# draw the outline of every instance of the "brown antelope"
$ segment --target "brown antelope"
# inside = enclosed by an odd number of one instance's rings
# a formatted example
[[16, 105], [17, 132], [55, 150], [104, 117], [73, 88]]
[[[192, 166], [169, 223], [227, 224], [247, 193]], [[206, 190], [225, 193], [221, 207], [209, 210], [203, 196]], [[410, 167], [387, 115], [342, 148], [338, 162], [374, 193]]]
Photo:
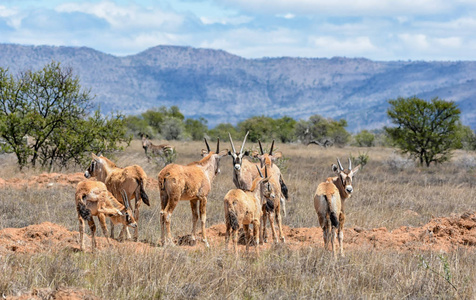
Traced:
[[[137, 223], [140, 215], [139, 210], [142, 200], [146, 205], [150, 206], [148, 197], [144, 189], [147, 177], [147, 175], [141, 167], [137, 165], [130, 166], [123, 168], [119, 168], [111, 161], [102, 155], [96, 156], [93, 152], [91, 164], [90, 164], [84, 175], [87, 178], [94, 177], [99, 181], [105, 183], [109, 191], [113, 194], [116, 199], [121, 199], [121, 194], [124, 189], [129, 200], [130, 199], [135, 199], [134, 211], [134, 217]], [[134, 229], [134, 241], [138, 241], [138, 225]], [[114, 238], [114, 224], [111, 222], [111, 238]], [[130, 239], [129, 232], [126, 227], [127, 238]]]
[[169, 144], [164, 144], [156, 145], [151, 142], [148, 135], [141, 135], [142, 139], [142, 145], [145, 152], [145, 154], [149, 162], [150, 162], [152, 156], [158, 157], [156, 156], [161, 157], [166, 165], [170, 163], [175, 150], [174, 146], [173, 146]]
[[[196, 226], [200, 212], [203, 241], [208, 248], [209, 245], [207, 239], [205, 227], [206, 219], [206, 209], [207, 197], [211, 189], [212, 183], [216, 175], [220, 172], [219, 165], [220, 159], [228, 154], [228, 150], [219, 151], [219, 139], [218, 139], [216, 152], [211, 151], [206, 139], [204, 138], [207, 150], [202, 150], [203, 158], [199, 161], [191, 163], [187, 165], [170, 164], [164, 167], [158, 174], [158, 184], [160, 189], [161, 207], [160, 217], [161, 231], [161, 241], [163, 246], [168, 242], [172, 242], [170, 227], [172, 213], [180, 200], [190, 201], [193, 219], [192, 228], [192, 240], [195, 240], [196, 232]], [[167, 232], [167, 242], [165, 236], [165, 232]]]
[[357, 173], [361, 166], [359, 165], [353, 169], [350, 158], [349, 159], [349, 168], [345, 171], [339, 159], [337, 159], [338, 167], [334, 164], [332, 164], [332, 170], [338, 175], [335, 177], [330, 177], [324, 182], [319, 184], [314, 195], [314, 204], [317, 215], [318, 215], [319, 223], [323, 230], [323, 236], [325, 248], [328, 249], [329, 240], [331, 243], [332, 249], [334, 257], [337, 258], [335, 241], [336, 235], [336, 228], [339, 244], [339, 252], [341, 256], [344, 256], [343, 249], [343, 228], [345, 220], [344, 205], [346, 199], [350, 198], [352, 191], [353, 193], [352, 180], [353, 176]]
[[259, 243], [260, 221], [262, 214], [262, 209], [261, 198], [272, 199], [275, 197], [274, 188], [269, 182], [269, 178], [267, 173], [267, 169], [265, 166], [265, 178], [263, 176], [257, 165], [256, 168], [260, 175], [261, 176], [253, 180], [251, 188], [248, 192], [241, 189], [232, 189], [224, 196], [224, 203], [226, 226], [225, 246], [227, 249], [230, 236], [232, 236], [234, 251], [236, 255], [238, 254], [237, 245], [237, 233], [240, 226], [242, 224], [246, 238], [246, 251], [248, 252], [250, 241], [250, 236], [249, 227], [251, 223], [253, 226], [253, 232], [257, 256], [259, 253]]
[[247, 132], [243, 141], [240, 151], [238, 153], [236, 150], [230, 132], [229, 135], [230, 143], [233, 151], [229, 151], [229, 155], [232, 156], [233, 170], [233, 181], [237, 189], [250, 190], [252, 186], [253, 180], [259, 177], [258, 169], [255, 167], [258, 165], [242, 158], [249, 155], [248, 151], [243, 152], [244, 146], [249, 132]]
[[109, 245], [108, 232], [106, 224], [106, 217], [109, 217], [113, 223], [117, 224], [121, 223], [125, 226], [129, 226], [135, 228], [137, 225], [131, 211], [129, 201], [124, 190], [122, 192], [122, 198], [124, 205], [119, 202], [106, 187], [104, 183], [97, 181], [83, 181], [78, 183], [75, 195], [76, 208], [78, 213], [80, 240], [80, 249], [84, 251], [84, 220], [88, 221], [89, 226], [91, 230], [92, 246], [92, 252], [97, 247], [95, 236], [96, 227], [93, 216], [98, 218], [104, 234]]
[[273, 205], [269, 205], [269, 202], [265, 203], [268, 205], [263, 205], [262, 239], [265, 243], [267, 238], [266, 227], [266, 219], [269, 220], [274, 242], [278, 242], [275, 227], [275, 217], [277, 220], [278, 229], [279, 233], [279, 237], [282, 242], [285, 242], [285, 238], [282, 229], [282, 223], [281, 210], [282, 208], [285, 214], [285, 195], [287, 195], [287, 188], [282, 178], [282, 176], [278, 166], [274, 163], [277, 159], [282, 157], [282, 152], [276, 152], [273, 156], [274, 140], [273, 141], [269, 153], [264, 153], [260, 140], [259, 143], [261, 155], [255, 153], [253, 156], [259, 159], [262, 167], [266, 166], [270, 175], [270, 183], [273, 184], [276, 192], [276, 197], [273, 202]]

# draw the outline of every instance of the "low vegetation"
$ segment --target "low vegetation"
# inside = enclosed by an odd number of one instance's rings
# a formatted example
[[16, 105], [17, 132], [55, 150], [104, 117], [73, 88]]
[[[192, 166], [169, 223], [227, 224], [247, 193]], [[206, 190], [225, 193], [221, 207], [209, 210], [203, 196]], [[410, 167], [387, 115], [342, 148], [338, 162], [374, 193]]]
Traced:
[[[143, 251], [128, 243], [126, 247], [101, 247], [97, 253], [79, 252], [69, 248], [60, 248], [33, 254], [0, 253], [0, 292], [11, 297], [34, 289], [68, 287], [88, 289], [102, 299], [224, 299], [277, 299], [300, 298], [342, 299], [449, 298], [473, 299], [476, 295], [476, 256], [471, 247], [448, 252], [415, 250], [402, 252], [395, 249], [377, 249], [370, 247], [348, 250], [345, 257], [334, 261], [330, 252], [324, 249], [322, 240], [314, 240], [307, 246], [296, 249], [285, 243], [261, 251], [259, 259], [253, 255], [235, 255], [224, 250], [224, 235], [206, 251], [201, 243], [194, 247], [155, 247], [160, 237], [159, 215], [160, 209], [159, 190], [155, 187], [145, 187], [152, 206], [142, 209], [139, 224], [141, 241], [154, 246], [150, 251]], [[366, 157], [366, 165], [353, 179], [353, 197], [346, 202], [346, 228], [386, 228], [391, 230], [405, 226], [421, 226], [434, 217], [447, 216], [475, 210], [475, 173], [474, 154], [458, 150], [448, 163], [423, 168], [414, 164], [401, 163], [393, 149], [376, 147], [364, 148], [347, 147], [326, 149], [314, 145], [290, 144], [276, 144], [285, 157], [286, 168], [281, 168], [289, 190], [289, 197], [284, 225], [292, 227], [311, 227], [318, 231], [317, 216], [313, 208], [313, 195], [319, 182], [333, 175], [329, 168], [336, 158], [358, 157], [363, 150]], [[72, 231], [78, 231], [73, 187], [39, 189], [31, 187], [7, 188], [0, 193], [0, 228], [23, 227], [48, 221], [61, 225]], [[223, 196], [233, 187], [231, 157], [224, 157], [221, 166], [221, 173], [216, 177], [207, 202], [207, 227], [225, 222]], [[149, 177], [156, 178], [160, 168], [148, 162], [139, 140], [135, 140], [123, 153], [116, 153], [112, 160], [119, 166], [137, 164], [143, 167]], [[180, 201], [174, 211], [173, 233], [175, 237], [189, 234], [191, 229], [190, 204]], [[177, 163], [185, 164], [199, 159], [203, 142], [173, 142], [178, 152]], [[21, 174], [10, 160], [12, 154], [1, 154], [0, 178], [28, 177], [40, 171], [26, 168]], [[72, 167], [67, 172], [84, 172], [84, 168]], [[257, 147], [248, 141], [250, 147]]]

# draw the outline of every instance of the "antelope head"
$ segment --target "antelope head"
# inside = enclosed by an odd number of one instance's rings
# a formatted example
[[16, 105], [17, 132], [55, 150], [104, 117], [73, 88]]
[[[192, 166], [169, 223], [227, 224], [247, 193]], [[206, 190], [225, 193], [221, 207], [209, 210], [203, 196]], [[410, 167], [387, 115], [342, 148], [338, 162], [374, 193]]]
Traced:
[[217, 147], [216, 152], [211, 151], [211, 150], [206, 138], [204, 138], [204, 139], [207, 149], [208, 150], [202, 149], [202, 156], [204, 157], [210, 155], [210, 154], [214, 156], [215, 158], [215, 175], [219, 174], [220, 172], [219, 163], [221, 158], [229, 154], [227, 149], [223, 150], [220, 153], [219, 146], [219, 137], [217, 140]]
[[273, 156], [273, 151], [275, 140], [273, 140], [270, 149], [269, 153], [264, 153], [262, 145], [260, 140], [258, 140], [259, 145], [261, 154], [256, 153], [253, 153], [253, 157], [258, 158], [260, 161], [262, 169], [265, 165], [271, 166], [278, 159], [282, 157], [282, 153], [278, 151]]
[[236, 171], [240, 171], [241, 169], [243, 156], [245, 156], [249, 155], [249, 151], [247, 151], [243, 152], [244, 147], [249, 131], [248, 131], [245, 136], [240, 150], [238, 153], [236, 150], [230, 133], [228, 133], [229, 135], [230, 143], [233, 151], [229, 151], [228, 154], [232, 157], [234, 169]]
[[344, 169], [339, 159], [337, 157], [337, 161], [338, 165], [332, 164], [332, 169], [338, 176], [346, 193], [350, 195], [353, 191], [352, 182], [353, 176], [358, 172], [361, 167], [361, 165], [359, 165], [353, 169], [352, 168], [352, 163], [350, 157], [348, 161], [349, 165], [348, 169]]
[[262, 178], [260, 181], [261, 187], [261, 191], [263, 196], [268, 199], [274, 199], [275, 197], [275, 193], [274, 186], [269, 182], [270, 178], [268, 175], [267, 168], [267, 166], [265, 166], [265, 173], [264, 177], [258, 166], [256, 166], [257, 169], [261, 178]]
[[121, 192], [122, 197], [124, 204], [124, 208], [122, 212], [121, 210], [121, 215], [124, 216], [125, 222], [126, 220], [126, 225], [132, 227], [132, 228], [136, 228], [137, 226], [137, 224], [133, 216], [132, 210], [131, 209], [129, 200], [127, 196], [127, 194], [124, 189]]
[[100, 158], [103, 155], [100, 155], [98, 156], [93, 153], [92, 154], [92, 158], [93, 158], [89, 166], [85, 172], [84, 175], [86, 178], [95, 177], [98, 172], [99, 172], [102, 165]]

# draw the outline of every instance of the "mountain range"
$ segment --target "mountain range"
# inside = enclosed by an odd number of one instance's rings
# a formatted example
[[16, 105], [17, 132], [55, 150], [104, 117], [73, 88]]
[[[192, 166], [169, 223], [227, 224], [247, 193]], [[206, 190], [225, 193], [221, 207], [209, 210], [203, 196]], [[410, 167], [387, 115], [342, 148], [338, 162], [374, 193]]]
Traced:
[[79, 76], [81, 86], [91, 89], [96, 104], [100, 105], [102, 112], [120, 111], [126, 114], [139, 114], [150, 108], [177, 105], [187, 118], [204, 117], [211, 128], [220, 123], [237, 123], [252, 116], [261, 115], [277, 118], [284, 116], [306, 120], [309, 116], [317, 114], [337, 120], [343, 118], [348, 122], [347, 131], [357, 132], [363, 129], [377, 129], [390, 124], [386, 114], [389, 99], [414, 96], [429, 100], [435, 97], [456, 102], [461, 111], [462, 123], [476, 129], [476, 61], [374, 61], [363, 58], [308, 58], [290, 57], [247, 59], [219, 50], [174, 46], [157, 46], [134, 55], [124, 56], [115, 56], [84, 47], [34, 46], [11, 44], [0, 44], [0, 67], [7, 68], [13, 74], [30, 69], [36, 70], [53, 61], [60, 62], [62, 66], [72, 67], [75, 74]]

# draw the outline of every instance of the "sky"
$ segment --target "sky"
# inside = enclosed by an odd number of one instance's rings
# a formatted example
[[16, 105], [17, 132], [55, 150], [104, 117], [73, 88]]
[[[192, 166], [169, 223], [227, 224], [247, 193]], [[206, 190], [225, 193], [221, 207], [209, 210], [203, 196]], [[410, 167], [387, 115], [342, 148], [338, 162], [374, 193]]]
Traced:
[[400, 60], [452, 61], [465, 60], [476, 60], [476, 0], [262, 0], [95, 0], [0, 0], [0, 43], [29, 45], [84, 46], [118, 56], [132, 55], [158, 45], [172, 45], [219, 49], [247, 58], [278, 57], [284, 56], [329, 58], [339, 56], [351, 58], [360, 57], [381, 61]]

